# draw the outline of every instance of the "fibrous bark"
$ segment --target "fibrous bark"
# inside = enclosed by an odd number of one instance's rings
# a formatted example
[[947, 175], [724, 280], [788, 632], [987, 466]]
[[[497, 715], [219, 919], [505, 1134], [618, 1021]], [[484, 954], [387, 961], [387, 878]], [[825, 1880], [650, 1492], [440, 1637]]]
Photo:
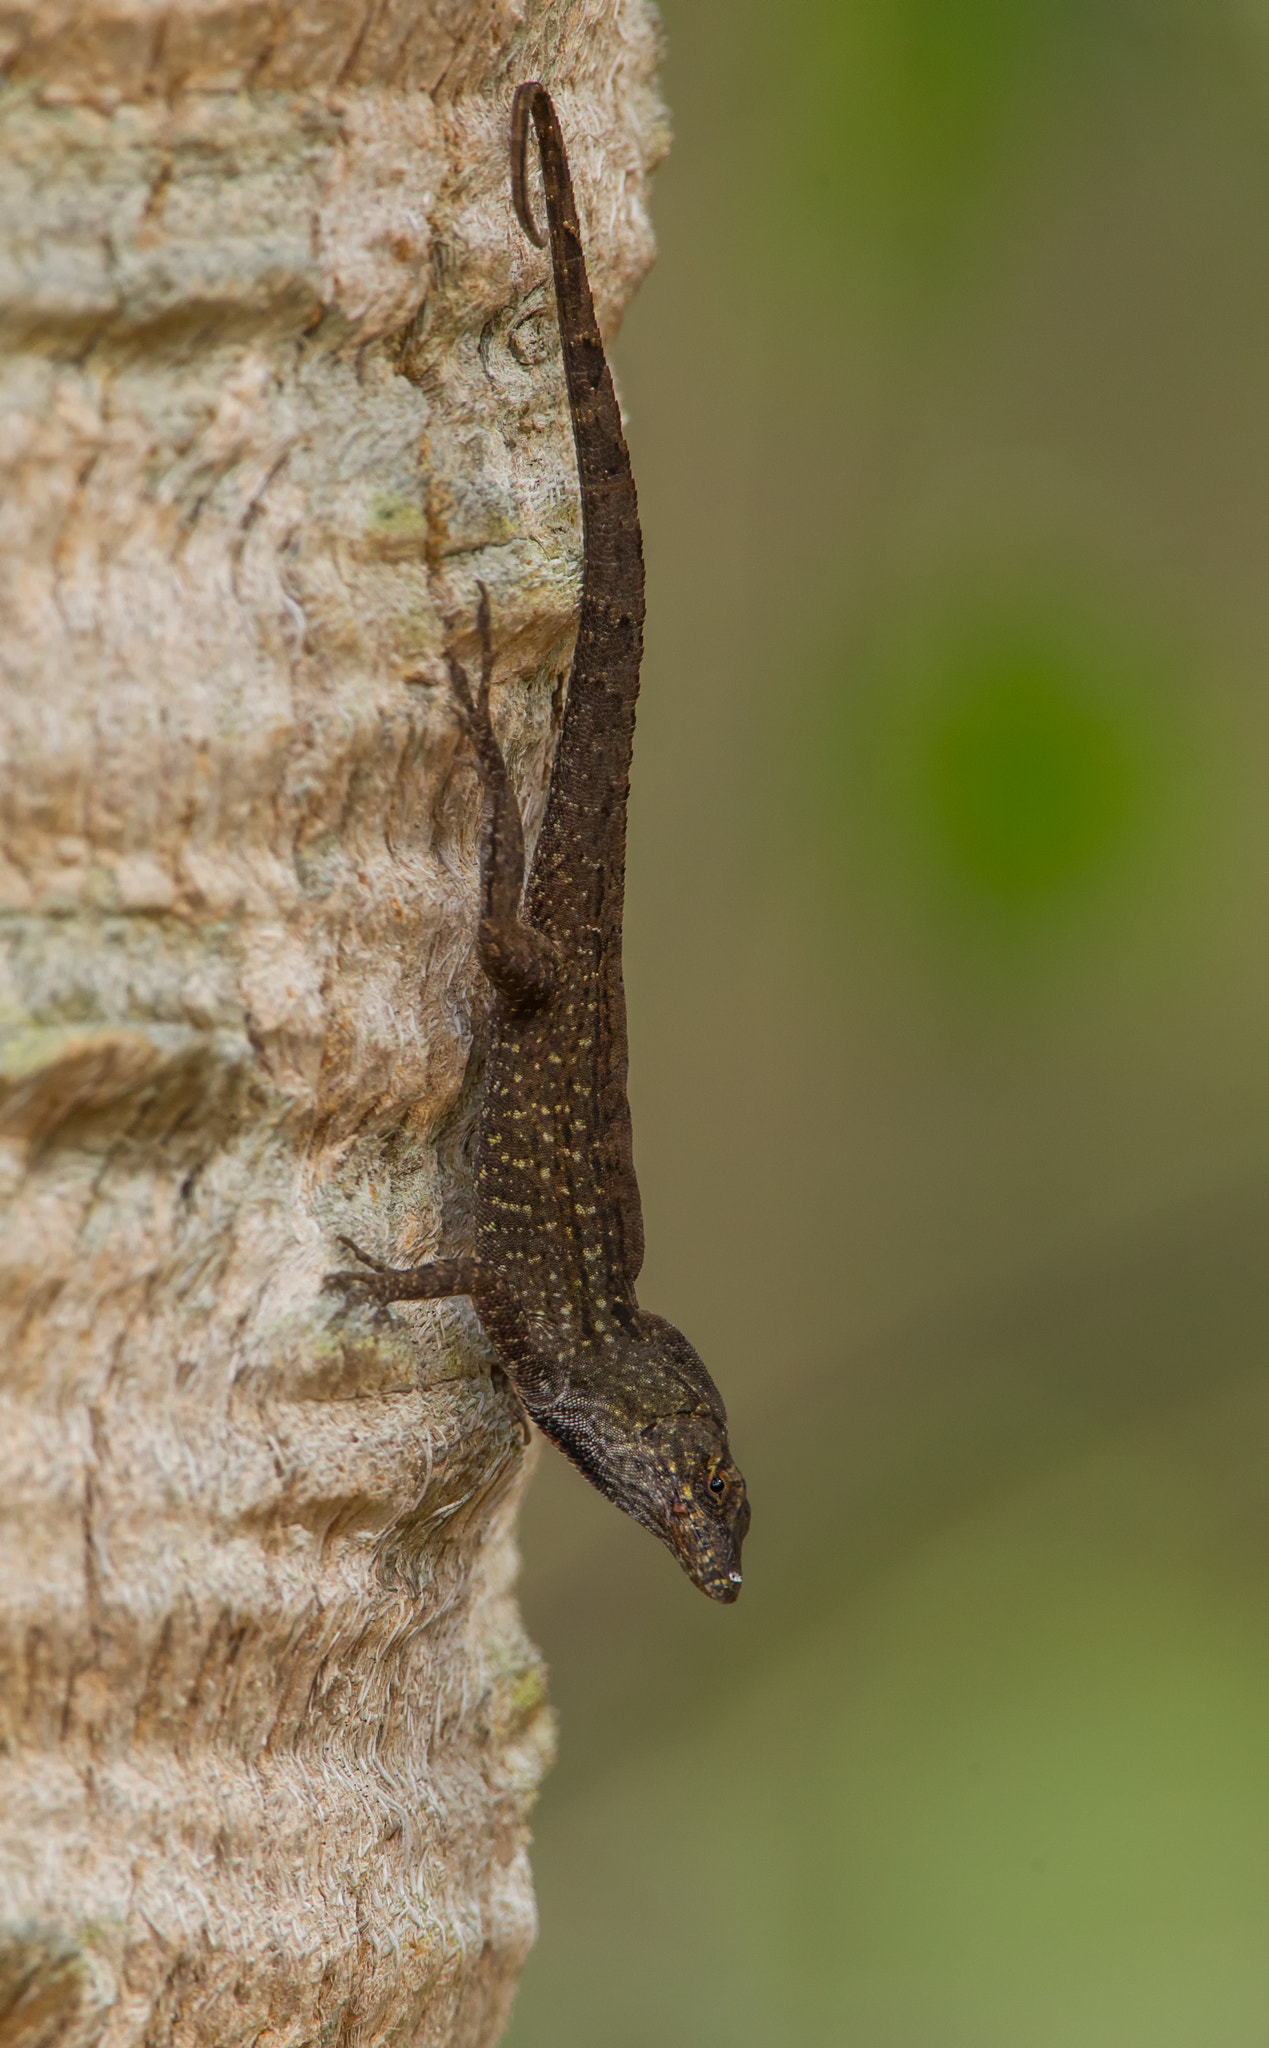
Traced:
[[663, 143], [644, 0], [305, 0], [287, 5], [16, 0], [0, 20], [0, 394], [3, 807], [0, 817], [0, 1284], [0, 2044], [481, 2043], [496, 2040], [533, 1927], [525, 1816], [551, 1744], [540, 1669], [512, 1602], [514, 1509], [525, 1466], [520, 1415], [466, 1304], [423, 1305], [376, 1326], [321, 1290], [342, 1232], [396, 1261], [469, 1248], [467, 1156], [487, 995], [472, 952], [479, 794], [446, 687], [445, 643], [471, 650], [477, 577], [491, 590], [497, 651], [494, 716], [533, 830], [570, 654], [581, 548], [575, 472], [546, 263], [511, 217], [506, 122], [513, 84], [540, 74], [557, 94], [571, 148], [601, 313], [610, 326], [649, 258], [645, 178]]

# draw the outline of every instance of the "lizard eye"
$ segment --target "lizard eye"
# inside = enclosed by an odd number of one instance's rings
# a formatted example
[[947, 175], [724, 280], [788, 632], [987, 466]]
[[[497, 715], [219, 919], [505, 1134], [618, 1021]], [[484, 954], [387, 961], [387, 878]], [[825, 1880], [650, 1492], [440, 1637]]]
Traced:
[[719, 1467], [715, 1467], [711, 1470], [708, 1480], [708, 1490], [716, 1500], [721, 1500], [727, 1490], [728, 1481], [725, 1474]]

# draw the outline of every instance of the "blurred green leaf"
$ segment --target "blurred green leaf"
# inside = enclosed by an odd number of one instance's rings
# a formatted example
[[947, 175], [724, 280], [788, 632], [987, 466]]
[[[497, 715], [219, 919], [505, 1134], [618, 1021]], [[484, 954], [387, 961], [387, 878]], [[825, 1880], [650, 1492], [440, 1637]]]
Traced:
[[929, 606], [910, 598], [855, 656], [842, 657], [824, 683], [820, 729], [813, 734], [809, 773], [819, 792], [820, 824], [840, 868], [862, 890], [896, 893], [946, 934], [1013, 947], [1067, 929], [1072, 917], [1133, 875], [1144, 888], [1165, 891], [1173, 884], [1167, 850], [1179, 840], [1189, 801], [1180, 726], [1185, 695], [1176, 660], [1149, 626], [1131, 627], [1095, 602], [1064, 591], [1026, 595], [1009, 589], [959, 593]]
[[952, 651], [952, 671], [928, 732], [921, 779], [934, 844], [949, 875], [975, 894], [1006, 908], [1032, 912], [1052, 896], [1095, 879], [1114, 865], [1139, 809], [1145, 760], [1139, 736], [1122, 707], [1109, 702], [1083, 667], [1067, 661], [1057, 645], [1025, 641]]
[[796, 91], [796, 103], [774, 109], [790, 155], [780, 166], [778, 192], [797, 191], [799, 204], [785, 225], [797, 246], [832, 229], [845, 232], [887, 266], [929, 263], [940, 243], [957, 228], [1018, 139], [1021, 108], [1044, 75], [1042, 56], [1055, 25], [1070, 22], [1070, 12], [1051, 0], [964, 0], [954, 8], [934, 0], [796, 0], [779, 14], [780, 35], [803, 53], [801, 63], [791, 62], [788, 42], [773, 90]]

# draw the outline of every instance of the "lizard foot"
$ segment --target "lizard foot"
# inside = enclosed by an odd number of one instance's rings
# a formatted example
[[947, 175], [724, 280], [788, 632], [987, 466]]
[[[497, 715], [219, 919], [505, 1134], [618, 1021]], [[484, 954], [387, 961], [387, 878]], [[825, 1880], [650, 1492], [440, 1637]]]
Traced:
[[[342, 1234], [336, 1234], [336, 1242], [346, 1249], [365, 1266], [382, 1275], [395, 1270], [364, 1250], [354, 1241]], [[364, 1275], [352, 1277], [366, 1279]]]
[[478, 1285], [481, 1271], [479, 1261], [469, 1257], [432, 1260], [412, 1267], [400, 1268], [391, 1267], [371, 1257], [349, 1240], [342, 1237], [338, 1239], [372, 1270], [368, 1272], [339, 1271], [326, 1277], [325, 1286], [382, 1306], [395, 1301], [437, 1300], [472, 1294]]
[[489, 706], [493, 661], [490, 599], [484, 582], [478, 582], [479, 600], [477, 612], [477, 623], [481, 652], [481, 670], [479, 686], [473, 696], [466, 671], [455, 655], [447, 647], [445, 657], [459, 720], [477, 755], [484, 776], [488, 777], [492, 771], [505, 777], [505, 768], [492, 727]]
[[392, 1296], [386, 1284], [398, 1277], [390, 1267], [367, 1252], [346, 1236], [337, 1235], [336, 1241], [362, 1263], [368, 1271], [339, 1271], [328, 1274], [323, 1282], [323, 1291], [343, 1293], [348, 1308], [372, 1306], [380, 1317], [384, 1316]]

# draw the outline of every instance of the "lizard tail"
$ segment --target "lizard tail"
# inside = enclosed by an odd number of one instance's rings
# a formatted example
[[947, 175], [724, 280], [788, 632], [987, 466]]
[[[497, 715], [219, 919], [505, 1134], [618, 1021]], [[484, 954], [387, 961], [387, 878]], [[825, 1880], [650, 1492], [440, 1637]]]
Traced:
[[[644, 611], [644, 566], [636, 493], [615, 392], [595, 314], [569, 166], [558, 117], [549, 92], [539, 81], [521, 84], [513, 102], [511, 129], [512, 199], [526, 235], [539, 247], [550, 243], [559, 325], [581, 487], [585, 548], [585, 572], [575, 675], [585, 665], [593, 633], [603, 638], [605, 667], [611, 669], [615, 657], [628, 689], [631, 668], [636, 690]], [[548, 221], [548, 235], [536, 228], [529, 200], [526, 170], [530, 120], [538, 138]]]

